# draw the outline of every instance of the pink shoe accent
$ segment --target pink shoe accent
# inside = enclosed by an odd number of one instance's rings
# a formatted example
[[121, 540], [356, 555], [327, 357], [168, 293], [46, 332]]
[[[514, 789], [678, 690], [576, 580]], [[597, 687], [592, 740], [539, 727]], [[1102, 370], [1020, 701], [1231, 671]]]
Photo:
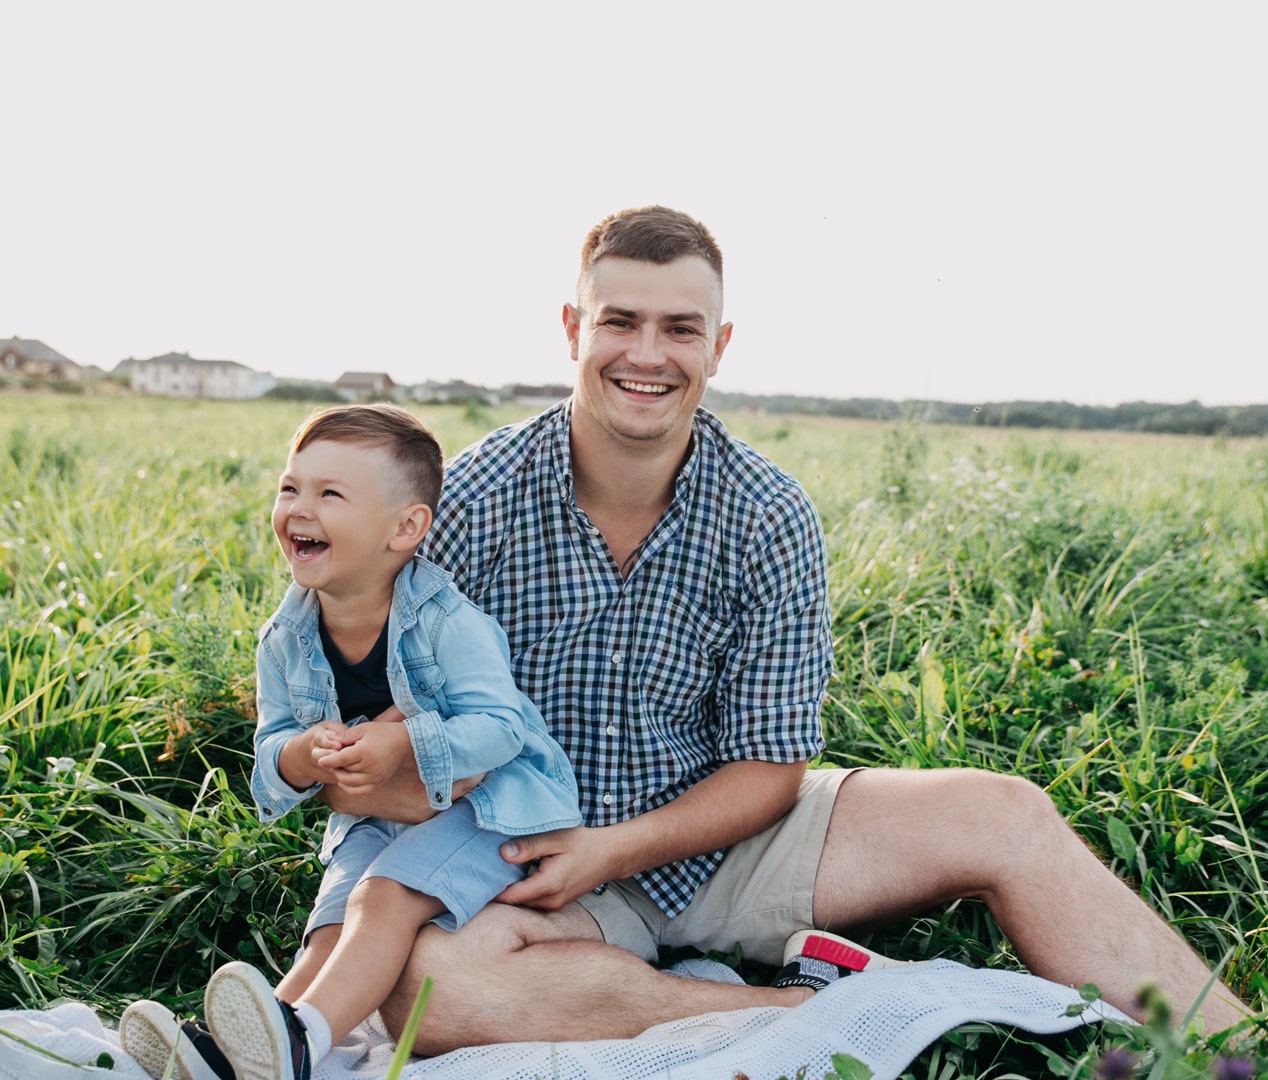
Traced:
[[840, 941], [816, 935], [809, 935], [805, 940], [800, 949], [801, 954], [807, 957], [822, 960], [858, 972], [864, 971], [873, 957], [870, 954]]

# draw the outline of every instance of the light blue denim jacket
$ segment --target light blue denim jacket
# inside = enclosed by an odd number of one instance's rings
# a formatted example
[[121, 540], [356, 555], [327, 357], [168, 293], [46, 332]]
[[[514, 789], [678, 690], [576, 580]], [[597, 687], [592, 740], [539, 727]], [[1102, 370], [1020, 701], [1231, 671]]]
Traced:
[[[539, 710], [516, 686], [511, 675], [507, 639], [500, 625], [457, 591], [450, 574], [419, 556], [406, 565], [396, 579], [388, 624], [388, 678], [394, 702], [403, 714], [419, 773], [435, 809], [449, 808], [454, 780], [487, 773], [485, 780], [468, 795], [480, 827], [517, 836], [580, 824], [576, 779], [563, 751], [547, 731]], [[320, 645], [318, 594], [292, 583], [277, 610], [262, 627], [257, 654], [257, 725], [251, 789], [262, 820], [272, 821], [321, 789], [321, 784], [299, 791], [281, 776], [277, 763], [283, 744], [306, 728], [323, 720], [340, 721], [333, 674]], [[331, 813], [320, 857], [325, 863], [358, 817]]]

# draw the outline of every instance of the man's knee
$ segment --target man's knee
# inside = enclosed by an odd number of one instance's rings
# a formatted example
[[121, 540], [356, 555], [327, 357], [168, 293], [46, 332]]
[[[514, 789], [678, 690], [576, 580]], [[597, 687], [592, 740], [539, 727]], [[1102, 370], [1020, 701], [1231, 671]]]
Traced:
[[537, 924], [545, 922], [548, 917], [532, 910], [491, 902], [460, 930], [449, 932], [433, 924], [422, 927], [397, 985], [379, 1010], [385, 1026], [394, 1039], [398, 1039], [425, 980], [431, 978], [436, 996], [443, 998], [456, 999], [466, 994], [486, 992], [498, 977], [497, 967], [514, 953], [541, 937], [541, 928]]

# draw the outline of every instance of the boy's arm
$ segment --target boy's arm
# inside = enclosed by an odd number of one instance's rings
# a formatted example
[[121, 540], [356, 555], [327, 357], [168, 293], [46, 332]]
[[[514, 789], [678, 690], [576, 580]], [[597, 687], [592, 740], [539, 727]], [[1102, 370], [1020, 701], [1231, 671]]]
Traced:
[[[416, 769], [432, 806], [441, 810], [450, 804], [450, 791], [459, 778], [481, 775], [511, 761], [520, 753], [534, 706], [517, 688], [512, 676], [505, 634], [496, 622], [464, 598], [446, 613], [444, 624], [432, 647], [443, 677], [443, 692], [449, 716], [430, 708], [406, 718], [404, 725], [409, 734]], [[427, 632], [420, 620], [418, 632]]]
[[269, 821], [281, 816], [320, 789], [320, 780], [283, 766], [282, 760], [292, 742], [304, 734], [304, 728], [294, 720], [285, 674], [267, 646], [267, 637], [262, 637], [257, 653], [257, 725], [254, 737], [254, 760], [251, 778], [251, 793], [262, 820]]

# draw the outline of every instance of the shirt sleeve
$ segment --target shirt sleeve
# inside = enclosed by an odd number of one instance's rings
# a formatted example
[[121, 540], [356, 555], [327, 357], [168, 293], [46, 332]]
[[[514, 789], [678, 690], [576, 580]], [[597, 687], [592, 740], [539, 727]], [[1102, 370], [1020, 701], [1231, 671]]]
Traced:
[[748, 542], [745, 560], [745, 593], [717, 686], [720, 727], [718, 751], [721, 760], [760, 760], [784, 763], [810, 759], [824, 748], [819, 709], [832, 672], [833, 654], [827, 590], [826, 554], [822, 528], [811, 501], [799, 487], [794, 486], [774, 501]]
[[267, 630], [257, 650], [257, 726], [254, 739], [254, 761], [251, 779], [251, 793], [262, 821], [272, 821], [320, 790], [322, 785], [316, 784], [302, 791], [291, 786], [280, 773], [279, 760], [281, 750], [287, 741], [305, 729], [293, 719], [289, 692], [284, 674], [267, 644]]
[[434, 644], [435, 659], [444, 676], [443, 693], [446, 705], [444, 713], [429, 708], [405, 719], [420, 776], [436, 809], [448, 806], [453, 781], [491, 771], [514, 759], [523, 747], [527, 724], [524, 699], [512, 678], [505, 636], [493, 620], [466, 600], [460, 600], [448, 614]]

